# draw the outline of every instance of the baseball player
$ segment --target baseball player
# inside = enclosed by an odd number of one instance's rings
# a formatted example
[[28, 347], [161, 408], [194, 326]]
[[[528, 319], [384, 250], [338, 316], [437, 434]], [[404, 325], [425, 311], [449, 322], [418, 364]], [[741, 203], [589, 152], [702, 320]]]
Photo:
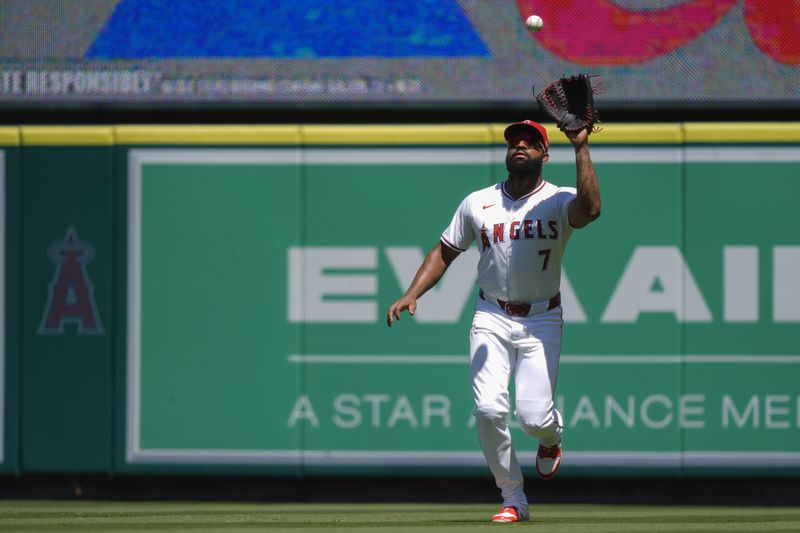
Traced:
[[481, 448], [503, 497], [502, 509], [491, 520], [495, 522], [526, 522], [530, 518], [521, 469], [514, 450], [507, 421], [510, 406], [508, 385], [511, 377], [515, 379], [515, 416], [524, 432], [539, 440], [536, 464], [538, 474], [545, 479], [555, 476], [561, 461], [562, 417], [553, 404], [562, 339], [562, 312], [559, 292], [562, 257], [573, 228], [583, 228], [600, 215], [599, 187], [588, 145], [589, 129], [565, 133], [576, 152], [577, 188], [555, 186], [542, 178], [542, 166], [548, 159], [549, 142], [545, 127], [526, 119], [505, 128], [507, 180], [474, 192], [463, 200], [438, 243], [428, 253], [405, 294], [388, 308], [387, 323], [390, 328], [405, 310], [414, 316], [418, 299], [437, 283], [453, 260], [475, 241], [480, 251], [477, 280], [479, 288], [470, 334], [470, 359], [475, 418]]

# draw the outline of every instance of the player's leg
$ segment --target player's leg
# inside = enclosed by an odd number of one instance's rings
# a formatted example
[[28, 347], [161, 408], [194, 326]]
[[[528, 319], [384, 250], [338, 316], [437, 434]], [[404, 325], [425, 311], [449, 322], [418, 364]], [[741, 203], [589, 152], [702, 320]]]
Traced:
[[488, 465], [502, 494], [504, 507], [516, 507], [523, 519], [528, 517], [528, 505], [523, 489], [523, 475], [512, 444], [510, 431], [508, 426], [509, 402], [508, 384], [514, 363], [513, 351], [509, 353], [507, 318], [481, 309], [482, 305], [479, 301], [470, 333], [471, 370], [474, 402], [474, 414], [480, 444]]
[[515, 371], [516, 409], [515, 415], [523, 431], [539, 440], [540, 447], [537, 462], [540, 475], [547, 478], [554, 474], [560, 463], [560, 445], [563, 429], [563, 421], [554, 406], [553, 400], [557, 379], [562, 337], [562, 318], [560, 308], [527, 318], [524, 322], [523, 329], [526, 334], [517, 344], [517, 358]]

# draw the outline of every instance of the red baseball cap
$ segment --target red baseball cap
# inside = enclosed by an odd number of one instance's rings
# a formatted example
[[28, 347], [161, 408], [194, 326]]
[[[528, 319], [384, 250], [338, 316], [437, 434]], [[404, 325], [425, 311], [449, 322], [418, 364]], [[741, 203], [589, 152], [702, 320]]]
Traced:
[[545, 152], [547, 152], [549, 148], [549, 141], [545, 127], [538, 123], [530, 120], [524, 120], [524, 121], [513, 123], [506, 127], [504, 134], [504, 138], [508, 141], [510, 136], [521, 129], [532, 130], [539, 134], [544, 143]]

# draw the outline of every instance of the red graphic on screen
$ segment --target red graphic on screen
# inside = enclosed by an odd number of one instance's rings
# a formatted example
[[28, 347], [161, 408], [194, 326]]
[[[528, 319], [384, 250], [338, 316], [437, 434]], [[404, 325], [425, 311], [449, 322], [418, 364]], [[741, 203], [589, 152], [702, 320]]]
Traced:
[[800, 65], [800, 0], [745, 0], [745, 17], [749, 32], [755, 44], [766, 54], [777, 61], [788, 65]]
[[[545, 20], [545, 30], [531, 34], [544, 48], [570, 62], [589, 65], [628, 65], [641, 63], [678, 49], [713, 27], [739, 0], [696, 0], [662, 9], [637, 11], [622, 7], [609, 0], [517, 0], [522, 20], [534, 12]], [[745, 17], [749, 32], [757, 46], [766, 54], [778, 62], [793, 65], [800, 64], [800, 0], [745, 0]]]

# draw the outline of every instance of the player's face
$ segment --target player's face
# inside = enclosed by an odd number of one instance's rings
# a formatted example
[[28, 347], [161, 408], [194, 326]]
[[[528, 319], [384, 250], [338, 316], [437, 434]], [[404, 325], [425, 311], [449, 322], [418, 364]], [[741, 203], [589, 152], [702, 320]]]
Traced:
[[508, 148], [506, 158], [506, 167], [509, 172], [517, 174], [526, 174], [539, 175], [541, 171], [542, 165], [547, 158], [542, 138], [537, 134], [531, 131], [525, 130], [520, 130], [508, 138]]

